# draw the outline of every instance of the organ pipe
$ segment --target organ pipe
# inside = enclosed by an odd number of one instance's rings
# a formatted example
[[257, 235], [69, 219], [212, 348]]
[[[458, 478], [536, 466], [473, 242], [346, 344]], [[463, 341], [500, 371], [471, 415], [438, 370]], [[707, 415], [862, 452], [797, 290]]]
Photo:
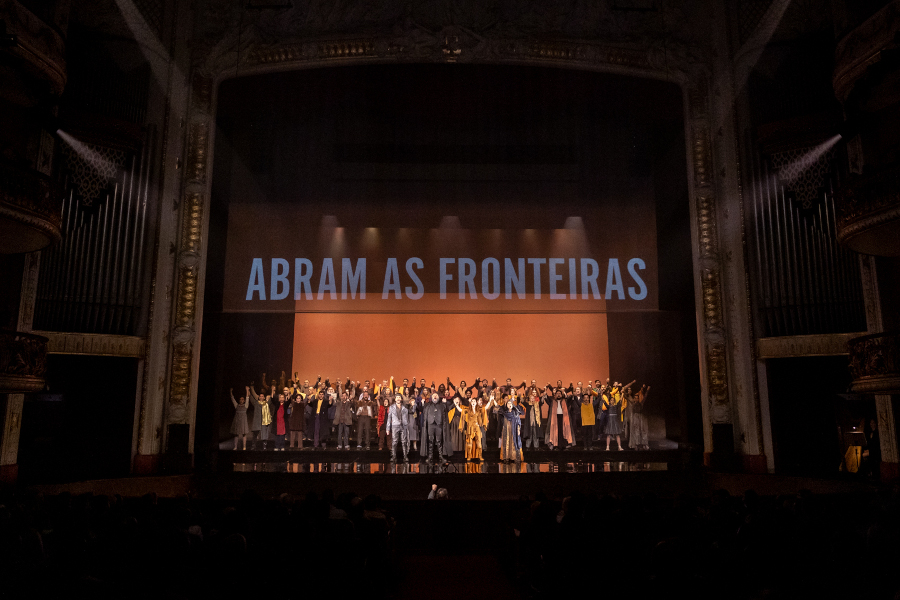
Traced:
[[755, 160], [751, 165], [753, 180], [750, 187], [752, 192], [751, 211], [753, 239], [751, 276], [760, 320], [760, 331], [762, 336], [783, 336], [862, 331], [865, 325], [859, 269], [855, 254], [839, 245], [836, 240], [834, 192], [836, 184], [831, 175], [817, 198], [818, 205], [805, 211], [791, 198], [785, 185], [769, 167], [766, 160]]

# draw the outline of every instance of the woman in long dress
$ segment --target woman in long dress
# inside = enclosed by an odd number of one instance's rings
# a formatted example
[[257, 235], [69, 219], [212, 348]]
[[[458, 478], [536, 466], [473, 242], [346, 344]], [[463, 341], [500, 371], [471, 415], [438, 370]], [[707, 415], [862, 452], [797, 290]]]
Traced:
[[230, 391], [231, 400], [233, 404], [235, 412], [232, 425], [231, 431], [234, 436], [234, 450], [238, 450], [238, 438], [243, 438], [243, 450], [246, 450], [247, 440], [247, 435], [250, 431], [248, 426], [246, 395], [241, 396], [239, 400], [235, 400], [233, 393], [233, 387]]
[[609, 451], [611, 437], [615, 436], [620, 451], [623, 450], [621, 439], [624, 430], [622, 418], [622, 393], [620, 388], [621, 384], [617, 382], [602, 396], [602, 404], [607, 413], [607, 417], [605, 426], [606, 444], [606, 451]]
[[465, 451], [466, 447], [465, 424], [465, 419], [462, 412], [467, 408], [461, 404], [458, 396], [453, 397], [453, 404], [449, 406], [448, 415], [448, 419], [450, 426], [450, 445], [452, 452]]
[[290, 442], [289, 447], [293, 448], [296, 441], [298, 449], [303, 449], [303, 438], [306, 427], [306, 409], [307, 401], [312, 394], [312, 388], [307, 388], [310, 396], [298, 390], [293, 396], [291, 401], [293, 405], [289, 420], [290, 426]]
[[523, 460], [521, 431], [522, 427], [521, 421], [522, 409], [514, 403], [511, 397], [506, 396], [506, 402], [505, 407], [501, 407], [500, 412], [500, 418], [502, 419], [503, 427], [501, 439], [500, 456], [501, 462], [506, 462], [511, 461], [520, 462]]

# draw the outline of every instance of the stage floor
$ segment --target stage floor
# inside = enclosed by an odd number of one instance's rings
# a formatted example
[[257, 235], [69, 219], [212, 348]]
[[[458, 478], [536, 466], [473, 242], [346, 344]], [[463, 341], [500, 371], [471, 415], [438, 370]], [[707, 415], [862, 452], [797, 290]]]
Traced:
[[690, 455], [684, 450], [587, 450], [576, 448], [563, 451], [525, 449], [523, 453], [525, 460], [519, 463], [500, 461], [499, 449], [484, 452], [482, 461], [465, 461], [460, 452], [445, 464], [430, 464], [416, 451], [411, 450], [406, 464], [399, 456], [397, 462], [391, 462], [389, 450], [314, 450], [310, 449], [277, 451], [223, 451], [219, 453], [219, 470], [240, 473], [326, 473], [332, 475], [356, 475], [395, 474], [399, 475], [436, 474], [535, 474], [633, 472], [682, 470], [687, 464]]

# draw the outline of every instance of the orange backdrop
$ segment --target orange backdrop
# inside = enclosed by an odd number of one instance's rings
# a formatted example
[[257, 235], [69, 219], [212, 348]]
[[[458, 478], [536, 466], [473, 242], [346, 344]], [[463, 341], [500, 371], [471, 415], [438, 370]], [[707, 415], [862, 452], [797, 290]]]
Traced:
[[296, 313], [295, 321], [292, 370], [299, 372], [300, 379], [351, 377], [355, 380], [422, 377], [439, 384], [449, 376], [455, 384], [464, 379], [471, 384], [476, 377], [496, 378], [500, 385], [510, 376], [516, 384], [533, 378], [541, 385], [561, 379], [566, 383], [606, 378], [609, 370], [607, 321], [605, 313], [559, 314], [474, 314], [464, 313], [442, 314], [412, 314]]

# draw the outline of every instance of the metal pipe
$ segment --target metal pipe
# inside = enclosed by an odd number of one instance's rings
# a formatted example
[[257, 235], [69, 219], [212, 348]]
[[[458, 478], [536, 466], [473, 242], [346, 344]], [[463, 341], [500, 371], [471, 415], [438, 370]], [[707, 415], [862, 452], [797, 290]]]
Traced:
[[[139, 207], [141, 187], [145, 176], [146, 139], [142, 146], [140, 154], [133, 162], [132, 175], [130, 182], [125, 225], [126, 252], [122, 258], [122, 271], [116, 295], [117, 303], [115, 326], [117, 331], [123, 334], [123, 322], [130, 303], [128, 298], [134, 269], [134, 257], [137, 234]], [[126, 330], [132, 331], [131, 327], [126, 325]]]
[[771, 335], [775, 328], [773, 322], [773, 303], [772, 292], [773, 284], [771, 270], [769, 245], [771, 236], [771, 228], [766, 226], [764, 208], [764, 192], [762, 188], [765, 184], [760, 168], [758, 157], [752, 151], [749, 155], [753, 158], [752, 172], [755, 180], [753, 185], [754, 201], [754, 217], [757, 233], [757, 260], [760, 267], [766, 328], [764, 335]]
[[65, 236], [59, 249], [54, 256], [55, 266], [54, 272], [48, 274], [48, 292], [46, 296], [46, 303], [45, 314], [41, 321], [41, 327], [49, 329], [64, 309], [65, 303], [64, 297], [68, 291], [67, 286], [67, 279], [69, 275], [69, 266], [76, 237], [76, 225], [77, 213], [75, 209], [73, 192], [70, 190], [64, 201], [65, 219]]
[[138, 204], [140, 196], [140, 191], [144, 175], [144, 166], [146, 151], [146, 143], [142, 145], [140, 154], [133, 159], [126, 214], [123, 241], [123, 251], [118, 288], [116, 292], [117, 303], [116, 318], [116, 329], [122, 333], [122, 323], [127, 307], [128, 288], [132, 275], [137, 229]]
[[115, 223], [116, 227], [115, 240], [112, 244], [115, 251], [107, 267], [109, 271], [109, 277], [104, 288], [104, 298], [105, 312], [103, 322], [103, 330], [113, 333], [120, 333], [112, 327], [117, 304], [116, 291], [121, 275], [119, 271], [119, 266], [123, 251], [122, 244], [123, 235], [127, 235], [124, 216], [129, 198], [129, 190], [133, 176], [134, 160], [132, 156], [130, 169], [123, 169], [122, 183], [116, 207], [116, 216]]
[[773, 177], [770, 183], [772, 188], [773, 196], [772, 209], [774, 213], [774, 221], [776, 229], [776, 240], [778, 247], [778, 257], [777, 266], [779, 274], [779, 278], [781, 295], [780, 301], [782, 320], [782, 324], [780, 335], [788, 335], [791, 326], [790, 309], [790, 302], [789, 283], [786, 279], [785, 264], [787, 260], [787, 250], [784, 243], [784, 238], [781, 208], [778, 198], [778, 189], [777, 182]]
[[112, 222], [114, 213], [115, 191], [117, 186], [113, 187], [113, 192], [104, 202], [101, 207], [101, 214], [98, 223], [98, 246], [94, 261], [93, 275], [89, 288], [89, 294], [91, 302], [87, 312], [87, 320], [86, 327], [88, 331], [99, 333], [97, 325], [102, 315], [103, 307], [101, 294], [104, 277], [104, 264], [110, 253], [109, 242], [111, 236]]
[[777, 308], [775, 314], [778, 321], [777, 329], [772, 335], [783, 335], [785, 330], [784, 300], [785, 294], [781, 266], [781, 255], [779, 223], [775, 209], [775, 204], [772, 197], [772, 178], [768, 171], [768, 166], [764, 162], [763, 166], [765, 174], [764, 180], [766, 195], [767, 221], [773, 246], [772, 250], [774, 283], [776, 292], [774, 303]]
[[129, 328], [136, 333], [139, 325], [138, 318], [143, 319], [143, 313], [133, 310], [133, 306], [143, 307], [145, 303], [139, 300], [145, 299], [149, 300], [150, 288], [150, 274], [153, 270], [152, 264], [148, 270], [144, 268], [148, 262], [154, 260], [155, 253], [151, 253], [149, 259], [145, 254], [151, 250], [146, 247], [149, 224], [148, 211], [149, 206], [150, 184], [153, 173], [153, 159], [155, 155], [156, 141], [156, 129], [152, 125], [148, 132], [148, 146], [144, 156], [144, 163], [145, 167], [142, 191], [140, 195], [140, 224], [137, 250], [132, 259], [132, 274], [133, 279], [129, 288], [128, 298], [129, 306]]
[[71, 274], [71, 299], [66, 311], [65, 323], [66, 331], [78, 330], [75, 327], [77, 310], [80, 300], [80, 290], [85, 268], [87, 250], [90, 237], [90, 221], [84, 207], [79, 207], [79, 213], [81, 224], [79, 228], [78, 242], [73, 259], [73, 266]]

